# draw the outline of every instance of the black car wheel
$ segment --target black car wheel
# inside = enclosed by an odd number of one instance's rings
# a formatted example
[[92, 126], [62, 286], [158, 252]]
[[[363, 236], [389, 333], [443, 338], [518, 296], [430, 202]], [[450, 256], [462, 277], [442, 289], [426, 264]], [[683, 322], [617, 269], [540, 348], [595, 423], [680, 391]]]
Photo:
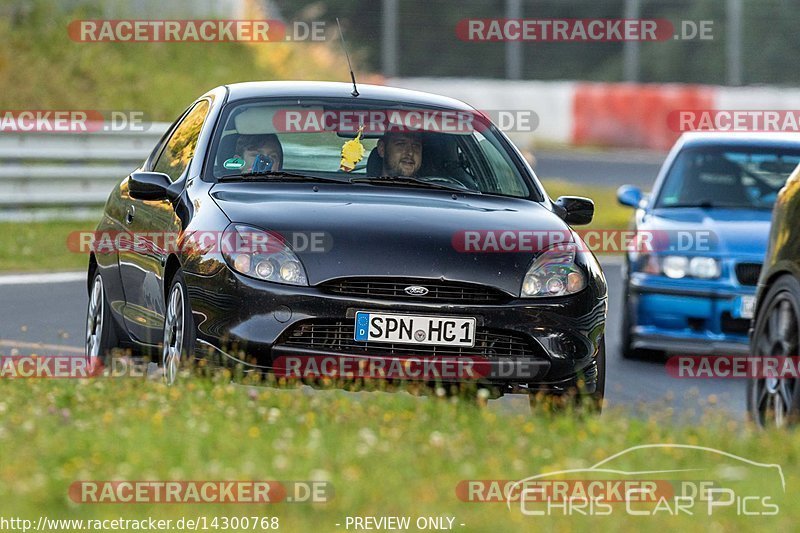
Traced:
[[106, 296], [101, 274], [96, 273], [92, 283], [87, 310], [85, 344], [86, 356], [91, 369], [96, 370], [97, 363], [108, 366], [111, 350], [117, 346], [118, 342]]
[[[760, 308], [756, 319], [751, 349], [753, 356], [797, 356], [800, 344], [800, 283], [790, 275], [781, 278], [769, 289]], [[774, 426], [781, 427], [796, 423], [800, 412], [800, 389], [797, 379], [772, 377], [750, 379], [748, 383], [747, 400], [748, 412], [752, 420], [760, 427]]]
[[162, 352], [162, 360], [164, 380], [169, 385], [175, 384], [181, 364], [194, 355], [194, 347], [195, 339], [194, 326], [185, 282], [180, 269], [173, 278], [167, 297]]

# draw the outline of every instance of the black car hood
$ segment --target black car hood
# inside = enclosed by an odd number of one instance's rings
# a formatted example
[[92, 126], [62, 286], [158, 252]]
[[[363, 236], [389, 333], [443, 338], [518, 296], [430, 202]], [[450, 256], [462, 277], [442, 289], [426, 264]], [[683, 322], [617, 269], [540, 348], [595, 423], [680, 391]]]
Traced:
[[326, 232], [333, 246], [326, 252], [296, 251], [306, 269], [310, 284], [314, 285], [334, 278], [385, 276], [411, 278], [441, 279], [490, 285], [514, 295], [518, 295], [523, 277], [537, 251], [489, 253], [466, 253], [454, 247], [454, 237], [467, 230], [532, 230], [556, 232], [560, 235], [568, 235], [568, 226], [545, 206], [528, 200], [476, 195], [453, 195], [448, 191], [364, 185], [351, 185], [295, 183], [236, 183], [217, 183], [209, 193], [231, 221], [285, 234], [289, 232]]

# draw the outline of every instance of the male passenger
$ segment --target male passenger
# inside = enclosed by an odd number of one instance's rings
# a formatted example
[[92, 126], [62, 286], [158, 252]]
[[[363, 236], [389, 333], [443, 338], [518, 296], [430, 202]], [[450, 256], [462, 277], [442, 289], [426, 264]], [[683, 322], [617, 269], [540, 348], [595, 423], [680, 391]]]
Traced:
[[420, 168], [422, 161], [422, 146], [421, 137], [418, 133], [395, 132], [387, 132], [378, 140], [377, 147], [378, 153], [383, 160], [383, 175], [394, 176], [415, 177]]

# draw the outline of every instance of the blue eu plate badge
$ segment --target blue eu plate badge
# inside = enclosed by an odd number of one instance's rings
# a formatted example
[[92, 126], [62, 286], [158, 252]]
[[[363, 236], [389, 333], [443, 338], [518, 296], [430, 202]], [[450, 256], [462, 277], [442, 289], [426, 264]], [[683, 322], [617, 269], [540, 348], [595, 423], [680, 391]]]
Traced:
[[369, 313], [359, 312], [356, 315], [355, 340], [360, 341], [368, 341]]

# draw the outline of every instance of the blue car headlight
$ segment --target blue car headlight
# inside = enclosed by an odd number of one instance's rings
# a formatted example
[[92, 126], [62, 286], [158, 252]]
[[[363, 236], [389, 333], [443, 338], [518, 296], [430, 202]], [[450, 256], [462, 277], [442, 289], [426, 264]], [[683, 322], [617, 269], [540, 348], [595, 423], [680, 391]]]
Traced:
[[587, 283], [586, 275], [581, 268], [574, 264], [578, 248], [572, 243], [556, 245], [542, 252], [534, 261], [524, 277], [521, 289], [521, 297], [553, 297], [574, 294], [586, 287]]
[[223, 233], [222, 246], [222, 254], [229, 266], [237, 272], [250, 277], [266, 281], [286, 284], [308, 286], [308, 279], [303, 264], [280, 235], [242, 224], [230, 224]]
[[651, 254], [643, 254], [639, 260], [639, 270], [651, 274], [663, 275], [672, 279], [681, 279], [689, 277], [699, 279], [718, 279], [721, 275], [721, 267], [720, 262], [717, 258], [702, 256], [696, 256], [690, 257], [678, 255], [671, 255], [659, 256]]

